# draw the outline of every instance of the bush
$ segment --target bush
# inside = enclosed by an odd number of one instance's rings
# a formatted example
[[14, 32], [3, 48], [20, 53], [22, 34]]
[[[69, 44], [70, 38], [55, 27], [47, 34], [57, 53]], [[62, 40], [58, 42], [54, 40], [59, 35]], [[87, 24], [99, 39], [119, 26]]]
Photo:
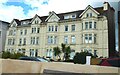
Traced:
[[77, 64], [75, 63], [81, 64], [85, 64], [86, 62], [86, 56], [92, 56], [93, 58], [93, 55], [91, 53], [87, 52], [81, 52], [79, 53], [77, 52], [74, 57], [73, 60], [74, 63]]
[[73, 61], [75, 64], [78, 63], [80, 64], [80, 54], [77, 52], [74, 57], [73, 60]]
[[5, 59], [10, 58], [11, 54], [10, 52], [6, 51], [7, 52], [3, 51], [2, 55], [3, 56], [1, 57]]
[[11, 54], [10, 58], [13, 59], [17, 59], [22, 56], [26, 56], [24, 54], [20, 53], [13, 53], [15, 54]]
[[22, 53], [11, 53], [7, 51], [5, 51], [7, 52], [3, 51], [2, 56], [2, 58], [7, 59], [8, 58], [13, 59], [17, 59], [22, 56], [26, 56]]

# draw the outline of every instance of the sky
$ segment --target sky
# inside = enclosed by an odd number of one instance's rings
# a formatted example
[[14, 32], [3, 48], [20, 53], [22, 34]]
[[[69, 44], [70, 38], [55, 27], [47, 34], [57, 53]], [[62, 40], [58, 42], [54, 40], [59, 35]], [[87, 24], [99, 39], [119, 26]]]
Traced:
[[[109, 4], [114, 7], [116, 11], [118, 10], [118, 1], [120, 1], [120, 0], [0, 0], [0, 20], [8, 22], [10, 22], [14, 19], [21, 19], [19, 20], [25, 19], [32, 18], [36, 15], [34, 14], [38, 14], [40, 16], [44, 16], [49, 15], [47, 14], [51, 11], [53, 11], [57, 13], [61, 13], [73, 11], [86, 9], [85, 8], [89, 5], [91, 5], [93, 7], [99, 7], [104, 5], [102, 4], [106, 1], [111, 3]], [[115, 22], [116, 21], [116, 36], [118, 36], [118, 32], [117, 31], [118, 31], [117, 27], [118, 29], [117, 19], [117, 11], [115, 17], [116, 16], [115, 20], [116, 18]], [[117, 40], [116, 39], [116, 44], [118, 44], [118, 38], [116, 38]]]

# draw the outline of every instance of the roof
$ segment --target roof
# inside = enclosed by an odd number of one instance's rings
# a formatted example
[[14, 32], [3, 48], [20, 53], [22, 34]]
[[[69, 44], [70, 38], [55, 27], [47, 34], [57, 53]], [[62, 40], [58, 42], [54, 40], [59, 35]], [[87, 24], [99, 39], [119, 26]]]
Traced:
[[7, 22], [0, 20], [2, 23], [10, 24], [11, 23]]
[[34, 18], [30, 18], [28, 19], [24, 19], [20, 21], [30, 21]]
[[19, 26], [21, 23], [18, 19], [14, 19]]
[[[78, 11], [74, 11], [63, 13], [57, 13], [59, 14], [54, 13], [61, 19], [59, 20], [64, 20], [64, 15], [71, 14], [75, 13], [76, 14], [76, 18], [80, 18], [79, 15], [85, 10], [76, 10]], [[103, 7], [98, 7], [96, 8], [92, 8], [95, 9], [98, 13], [99, 11], [100, 15], [104, 15], [104, 12]], [[22, 19], [24, 20], [13, 19], [18, 23], [16, 24], [20, 25], [22, 21], [30, 21], [34, 18], [29, 18], [31, 19]], [[48, 17], [49, 16], [38, 16], [42, 21], [43, 24], [45, 21]], [[113, 7], [109, 7], [113, 10], [115, 9]]]
[[60, 20], [64, 20], [64, 15], [71, 14], [75, 13], [76, 14], [76, 18], [79, 18], [79, 15], [85, 10], [79, 10], [70, 12], [62, 13], [57, 14], [60, 19]]
[[120, 58], [105, 58], [107, 59], [102, 59], [102, 62], [99, 64], [102, 66], [109, 66], [120, 67], [120, 63], [119, 65], [120, 61]]

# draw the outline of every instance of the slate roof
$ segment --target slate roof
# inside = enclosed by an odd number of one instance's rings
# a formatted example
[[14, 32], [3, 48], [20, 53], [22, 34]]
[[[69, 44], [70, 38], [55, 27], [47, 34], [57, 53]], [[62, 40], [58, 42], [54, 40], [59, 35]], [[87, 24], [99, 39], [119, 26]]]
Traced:
[[11, 23], [7, 22], [0, 20], [2, 23], [10, 24]]
[[[75, 13], [76, 14], [76, 18], [80, 18], [79, 15], [85, 10], [79, 10], [75, 11], [63, 13], [55, 14], [61, 19], [59, 20], [64, 20], [64, 15]], [[98, 13], [99, 11], [100, 15], [103, 15], [104, 13], [103, 7], [98, 7], [96, 8], [92, 8], [95, 9]], [[14, 19], [17, 23], [19, 25], [20, 25], [22, 21], [30, 21], [34, 18], [29, 18], [31, 19], [26, 19], [22, 20]], [[45, 23], [45, 19], [46, 20], [48, 16], [38, 16], [42, 21], [42, 23]], [[113, 7], [109, 7], [113, 10], [115, 9]]]
[[14, 19], [19, 26], [21, 23], [18, 19]]

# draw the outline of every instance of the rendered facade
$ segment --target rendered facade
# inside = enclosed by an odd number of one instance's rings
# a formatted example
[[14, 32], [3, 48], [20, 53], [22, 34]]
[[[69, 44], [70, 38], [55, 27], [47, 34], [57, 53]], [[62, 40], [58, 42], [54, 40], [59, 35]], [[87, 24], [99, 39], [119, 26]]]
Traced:
[[114, 14], [114, 9], [111, 7], [110, 6], [108, 2], [105, 2], [102, 7], [93, 8], [93, 7], [89, 5], [84, 9], [86, 10], [81, 10], [63, 13], [57, 14], [53, 11], [51, 13], [50, 11], [48, 16], [39, 16], [36, 14], [33, 18], [27, 19], [22, 20], [14, 19], [13, 20], [10, 24], [9, 30], [7, 32], [7, 37], [5, 49], [8, 51], [13, 52], [21, 52], [26, 54], [24, 55], [33, 56], [49, 57], [53, 58], [53, 47], [59, 46], [60, 47], [61, 47], [61, 43], [63, 43], [70, 46], [72, 50], [71, 57], [72, 59], [75, 53], [75, 52], [88, 51], [92, 53], [94, 55], [98, 55], [98, 57], [102, 57], [100, 56], [107, 57], [114, 56], [115, 44], [115, 33]]
[[5, 45], [6, 39], [6, 35], [8, 28], [9, 23], [7, 22], [1, 21], [0, 19], [0, 51], [1, 53], [4, 49], [5, 51]]

